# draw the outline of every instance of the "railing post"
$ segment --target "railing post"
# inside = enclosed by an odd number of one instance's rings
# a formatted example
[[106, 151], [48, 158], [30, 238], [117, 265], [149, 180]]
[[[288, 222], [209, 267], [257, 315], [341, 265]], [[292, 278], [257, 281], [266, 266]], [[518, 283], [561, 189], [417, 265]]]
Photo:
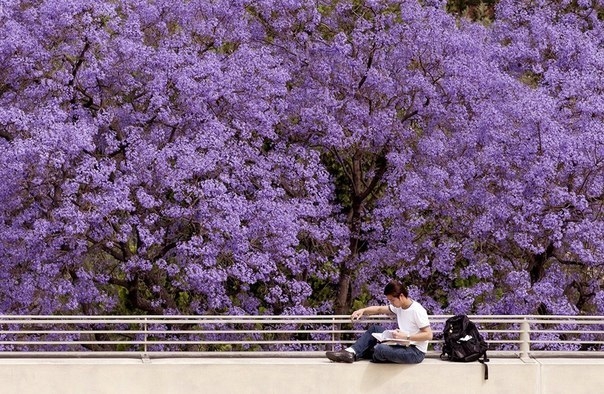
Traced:
[[336, 318], [332, 317], [332, 335], [331, 333], [332, 342], [329, 349], [333, 351], [335, 348], [335, 337], [336, 337], [335, 333], [336, 327], [335, 319]]
[[521, 325], [521, 329], [520, 338], [521, 342], [520, 347], [520, 356], [523, 360], [529, 358], [530, 348], [530, 327], [529, 323], [525, 317]]
[[144, 352], [146, 355], [147, 351], [148, 330], [147, 318], [145, 316], [144, 321]]

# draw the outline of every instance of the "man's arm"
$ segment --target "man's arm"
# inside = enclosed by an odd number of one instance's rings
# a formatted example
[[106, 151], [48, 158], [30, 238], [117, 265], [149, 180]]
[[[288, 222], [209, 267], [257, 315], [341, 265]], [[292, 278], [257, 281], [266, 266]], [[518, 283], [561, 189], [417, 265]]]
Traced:
[[388, 306], [370, 306], [368, 307], [362, 308], [353, 312], [351, 316], [352, 321], [353, 320], [358, 320], [361, 316], [365, 315], [388, 314], [392, 314], [392, 313]]
[[430, 326], [420, 328], [420, 331], [409, 335], [408, 339], [414, 341], [428, 341], [433, 339], [433, 333]]

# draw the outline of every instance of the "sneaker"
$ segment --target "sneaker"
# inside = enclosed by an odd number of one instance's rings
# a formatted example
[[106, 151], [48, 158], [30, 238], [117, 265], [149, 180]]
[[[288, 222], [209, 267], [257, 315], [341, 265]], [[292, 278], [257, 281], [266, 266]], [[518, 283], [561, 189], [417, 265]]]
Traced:
[[355, 354], [352, 353], [345, 350], [341, 350], [343, 351], [332, 352], [334, 351], [327, 351], [326, 353], [326, 357], [330, 360], [336, 362], [353, 363], [355, 360]]

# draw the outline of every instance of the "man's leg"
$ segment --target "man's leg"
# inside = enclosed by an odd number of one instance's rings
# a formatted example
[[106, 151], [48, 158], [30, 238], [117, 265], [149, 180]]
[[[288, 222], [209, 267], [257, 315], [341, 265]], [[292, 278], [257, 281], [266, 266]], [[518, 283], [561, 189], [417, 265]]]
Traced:
[[371, 359], [373, 354], [374, 348], [378, 343], [377, 339], [371, 334], [376, 333], [380, 333], [386, 330], [382, 327], [377, 325], [373, 325], [361, 335], [354, 344], [350, 348], [356, 353], [356, 358], [360, 358]]
[[410, 346], [406, 347], [402, 346], [392, 346], [384, 344], [377, 344], [373, 350], [372, 362], [388, 362], [406, 364], [414, 364], [422, 362], [426, 355], [414, 346]]
[[344, 350], [335, 352], [331, 351], [326, 352], [326, 357], [335, 362], [342, 362], [351, 363], [360, 358], [372, 359], [373, 349], [377, 343], [377, 340], [371, 335], [374, 333], [384, 332], [384, 328], [380, 326], [371, 326], [368, 330], [363, 333], [352, 346]]

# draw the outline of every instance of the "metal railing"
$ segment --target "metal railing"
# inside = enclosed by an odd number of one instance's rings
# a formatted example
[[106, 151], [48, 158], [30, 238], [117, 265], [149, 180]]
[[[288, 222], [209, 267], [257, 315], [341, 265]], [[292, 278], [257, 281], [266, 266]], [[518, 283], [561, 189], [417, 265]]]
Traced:
[[[394, 328], [395, 321], [389, 316], [371, 316], [352, 323], [349, 316], [335, 315], [289, 316], [228, 316], [0, 316], [0, 357], [140, 357], [144, 358], [171, 357], [315, 357], [324, 355], [324, 351], [349, 345], [372, 323]], [[542, 316], [532, 315], [500, 316], [470, 315], [489, 345], [489, 356], [518, 357], [551, 356], [604, 357], [604, 316]], [[442, 331], [447, 315], [430, 316], [434, 337], [430, 344], [429, 357], [440, 354]]]

